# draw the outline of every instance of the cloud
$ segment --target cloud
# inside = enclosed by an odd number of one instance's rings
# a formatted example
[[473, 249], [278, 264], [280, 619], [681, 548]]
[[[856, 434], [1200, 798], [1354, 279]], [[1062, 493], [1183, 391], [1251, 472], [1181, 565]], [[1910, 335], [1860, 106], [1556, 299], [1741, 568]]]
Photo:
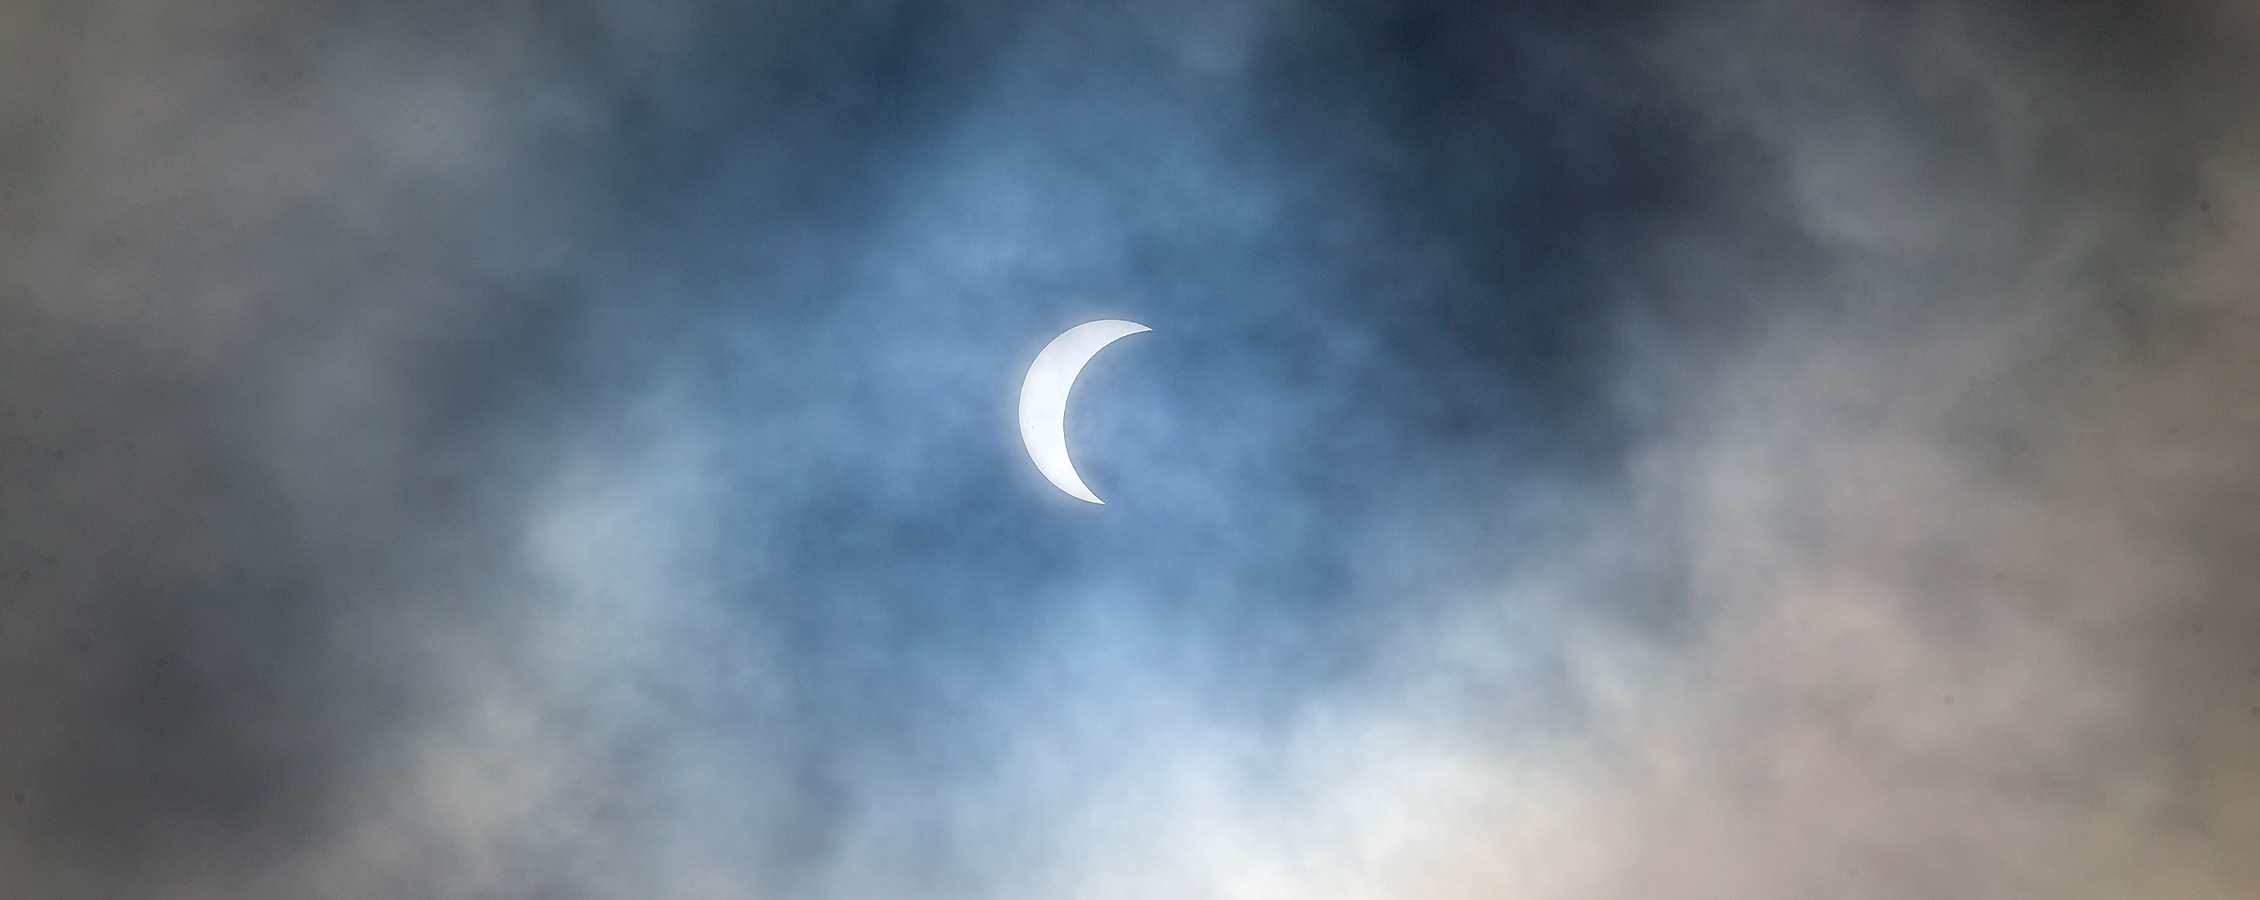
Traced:
[[[1217, 6], [989, 3], [428, 9], [22, 5], [0, 12], [0, 585], [0, 866], [28, 896], [1056, 896], [1371, 897], [2236, 896], [2250, 891], [2260, 624], [2250, 612], [2254, 418], [2252, 73], [2233, 4], [2045, 14], [2007, 4], [1613, 4], [1598, 10], [1266, 2]], [[1048, 489], [1012, 439], [1012, 390], [1038, 347], [1076, 322], [1119, 315], [1155, 328], [1085, 372], [1068, 424], [1104, 516]]]

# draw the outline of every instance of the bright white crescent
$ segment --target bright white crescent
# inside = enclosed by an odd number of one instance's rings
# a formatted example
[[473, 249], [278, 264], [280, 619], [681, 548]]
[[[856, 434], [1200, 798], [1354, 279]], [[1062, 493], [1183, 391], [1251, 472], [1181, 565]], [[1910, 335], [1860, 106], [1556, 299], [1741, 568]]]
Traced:
[[1021, 432], [1029, 454], [1042, 474], [1063, 491], [1082, 500], [1104, 505], [1084, 484], [1074, 468], [1064, 438], [1064, 419], [1069, 392], [1080, 371], [1097, 352], [1122, 337], [1151, 330], [1145, 326], [1122, 320], [1099, 320], [1077, 326], [1056, 337], [1037, 357], [1028, 372], [1021, 393], [1019, 412]]

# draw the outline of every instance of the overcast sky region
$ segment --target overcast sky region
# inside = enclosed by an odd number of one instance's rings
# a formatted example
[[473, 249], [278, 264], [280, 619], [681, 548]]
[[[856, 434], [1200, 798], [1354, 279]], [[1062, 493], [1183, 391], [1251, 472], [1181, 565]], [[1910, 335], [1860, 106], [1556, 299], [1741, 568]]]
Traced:
[[[41, 900], [1491, 900], [2249, 900], [2260, 891], [2260, 11], [2246, 0], [2111, 2], [1140, 0], [362, 2], [0, 0], [0, 896]], [[1066, 328], [1111, 317], [1151, 327], [1102, 350], [1074, 384], [1065, 433], [1096, 506], [1047, 484], [1019, 438], [1015, 403], [1030, 361]]]

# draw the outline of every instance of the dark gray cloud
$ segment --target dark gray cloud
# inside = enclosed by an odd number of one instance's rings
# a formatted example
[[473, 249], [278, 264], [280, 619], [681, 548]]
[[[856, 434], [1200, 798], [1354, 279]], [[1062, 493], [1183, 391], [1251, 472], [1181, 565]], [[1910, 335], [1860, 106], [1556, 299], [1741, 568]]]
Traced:
[[[2251, 253], [2255, 166], [2249, 15], [2231, 6], [1605, 4], [1595, 7], [1253, 2], [334, 7], [17, 4], [0, 13], [0, 706], [0, 867], [25, 896], [1579, 896], [2238, 896], [2251, 890], [2260, 646], [2254, 609]], [[1021, 369], [1053, 334], [1101, 316], [1145, 322], [1078, 382], [1069, 435], [1103, 508], [1046, 486], [1012, 432]]]

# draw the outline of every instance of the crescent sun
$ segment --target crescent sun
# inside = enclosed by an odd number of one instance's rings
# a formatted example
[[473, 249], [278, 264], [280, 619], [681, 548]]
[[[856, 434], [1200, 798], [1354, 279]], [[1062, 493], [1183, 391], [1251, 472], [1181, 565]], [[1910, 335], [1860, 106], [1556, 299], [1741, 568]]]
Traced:
[[1122, 337], [1151, 330], [1145, 326], [1127, 321], [1109, 319], [1081, 324], [1059, 335], [1039, 353], [1026, 376], [1020, 398], [1019, 415], [1021, 434], [1032, 460], [1047, 479], [1066, 493], [1094, 504], [1104, 504], [1086, 487], [1075, 470], [1065, 443], [1064, 424], [1067, 399], [1074, 380], [1089, 360], [1103, 348]]

